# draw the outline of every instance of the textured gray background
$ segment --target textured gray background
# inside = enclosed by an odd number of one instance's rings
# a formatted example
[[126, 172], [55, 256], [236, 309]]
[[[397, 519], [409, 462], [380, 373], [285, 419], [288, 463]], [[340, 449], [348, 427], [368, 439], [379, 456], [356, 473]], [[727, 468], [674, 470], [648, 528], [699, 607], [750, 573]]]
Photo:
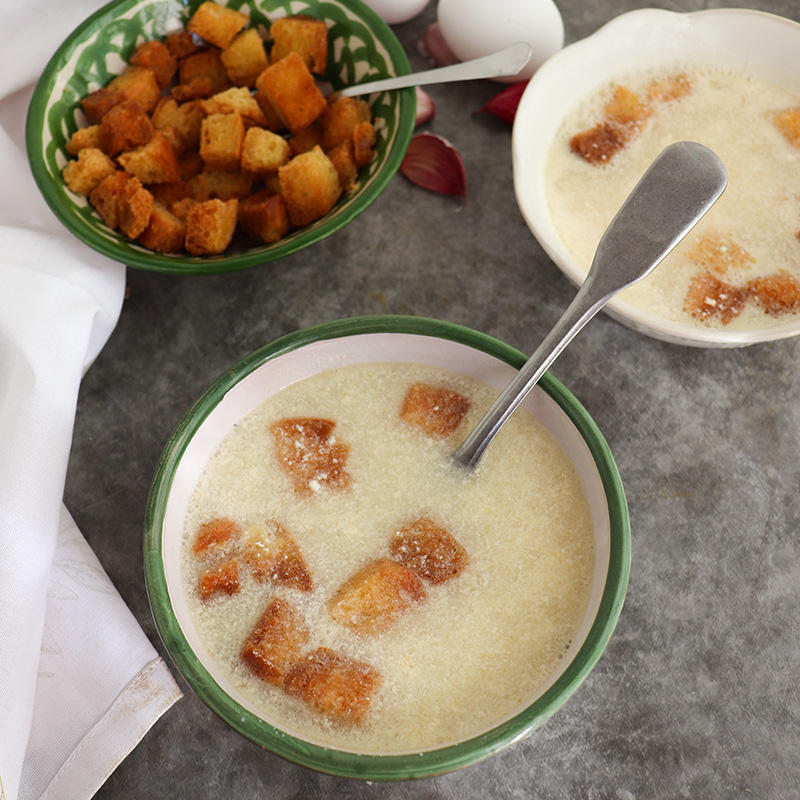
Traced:
[[[482, 763], [446, 776], [411, 783], [365, 784], [320, 775], [264, 752], [228, 728], [181, 683], [187, 695], [162, 718], [101, 789], [99, 798], [440, 798], [495, 797], [657, 799], [797, 798], [800, 793], [800, 707], [796, 677], [800, 668], [800, 503], [799, 339], [732, 351], [696, 350], [650, 340], [601, 315], [572, 344], [552, 370], [586, 406], [611, 444], [626, 488], [632, 523], [632, 571], [626, 603], [610, 645], [591, 676], [558, 714], [524, 741]], [[82, 385], [65, 501], [102, 563], [159, 651], [165, 654], [151, 619], [142, 576], [141, 533], [148, 487], [161, 451], [175, 424], [197, 396], [228, 366], [276, 337], [308, 325], [342, 317], [386, 312], [432, 316], [474, 327], [530, 352], [553, 325], [574, 292], [531, 236], [516, 206], [511, 175], [510, 128], [490, 116], [472, 114], [499, 90], [495, 84], [483, 82], [430, 88], [438, 113], [428, 128], [452, 140], [467, 163], [468, 203], [423, 192], [398, 175], [378, 201], [343, 231], [301, 254], [235, 275], [179, 278], [128, 270], [129, 291], [117, 329]], [[620, 0], [560, 0], [569, 42], [585, 37], [614, 16], [642, 5]], [[434, 16], [434, 1], [420, 18], [396, 28], [416, 70], [428, 66], [417, 53], [418, 37]], [[800, 4], [787, 0], [766, 0], [750, 5], [800, 20]], [[658, 6], [686, 12], [720, 4], [676, 0]]]

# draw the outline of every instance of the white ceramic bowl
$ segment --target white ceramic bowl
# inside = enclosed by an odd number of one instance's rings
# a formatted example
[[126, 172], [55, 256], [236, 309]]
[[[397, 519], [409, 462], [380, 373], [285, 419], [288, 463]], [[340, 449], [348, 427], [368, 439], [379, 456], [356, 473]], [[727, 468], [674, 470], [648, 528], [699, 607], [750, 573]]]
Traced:
[[629, 521], [623, 489], [611, 453], [593, 421], [569, 391], [547, 373], [524, 404], [558, 440], [575, 467], [587, 497], [595, 533], [595, 569], [589, 604], [582, 625], [553, 675], [534, 696], [522, 698], [519, 709], [475, 737], [423, 752], [382, 755], [337, 750], [279, 729], [245, 697], [209, 655], [196, 628], [184, 591], [181, 576], [181, 545], [189, 500], [205, 465], [222, 440], [241, 419], [270, 396], [296, 381], [336, 366], [392, 361], [432, 365], [474, 376], [500, 390], [526, 360], [522, 353], [484, 334], [444, 322], [419, 318], [390, 316], [343, 320], [299, 331], [262, 348], [224, 373], [188, 411], [165, 448], [150, 494], [145, 529], [145, 569], [149, 598], [158, 629], [178, 668], [202, 698], [218, 714], [241, 733], [266, 748], [297, 763], [330, 773], [373, 780], [421, 777], [448, 771], [482, 759], [519, 739], [551, 716], [579, 686], [602, 654], [620, 613], [627, 583], [630, 555]]
[[[775, 15], [750, 10], [722, 9], [680, 14], [651, 8], [622, 14], [585, 39], [568, 46], [548, 60], [533, 77], [522, 96], [515, 119], [512, 144], [515, 191], [524, 218], [543, 248], [572, 283], [580, 286], [585, 276], [585, 268], [577, 263], [555, 229], [549, 210], [545, 164], [553, 141], [566, 114], [582, 99], [620, 75], [640, 69], [685, 62], [714, 65], [746, 72], [800, 95], [800, 24]], [[705, 347], [735, 347], [800, 335], [800, 314], [790, 314], [762, 328], [743, 330], [711, 329], [656, 316], [618, 297], [605, 310], [617, 320], [646, 335], [674, 343]]]

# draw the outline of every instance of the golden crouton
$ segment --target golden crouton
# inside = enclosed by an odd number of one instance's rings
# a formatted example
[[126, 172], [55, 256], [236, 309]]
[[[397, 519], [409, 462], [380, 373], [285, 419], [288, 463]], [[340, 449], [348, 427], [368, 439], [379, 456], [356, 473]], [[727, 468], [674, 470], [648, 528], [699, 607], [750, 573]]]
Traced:
[[355, 164], [360, 167], [365, 166], [371, 161], [374, 155], [376, 142], [376, 133], [374, 127], [371, 122], [367, 121], [356, 124], [353, 132], [353, 149]]
[[150, 140], [153, 132], [153, 126], [148, 116], [136, 101], [125, 101], [115, 106], [106, 113], [99, 125], [98, 136], [101, 149], [108, 155], [113, 157], [126, 150], [132, 149], [144, 144]]
[[789, 312], [795, 312], [800, 310], [800, 281], [789, 273], [776, 273], [771, 275], [755, 278], [748, 282], [746, 288], [765, 312], [774, 316]]
[[241, 652], [241, 658], [253, 673], [263, 680], [277, 685], [281, 684], [287, 672], [300, 658], [303, 646], [309, 641], [309, 631], [298, 611], [287, 601], [281, 598], [275, 598], [270, 602], [247, 639]]
[[445, 388], [417, 382], [411, 386], [404, 399], [400, 414], [406, 422], [421, 429], [428, 435], [441, 438], [451, 435], [458, 428], [471, 405], [469, 400], [459, 393]]
[[275, 194], [266, 189], [242, 200], [239, 205], [239, 224], [243, 231], [249, 235], [259, 238], [269, 244], [279, 241], [287, 232], [289, 228], [289, 221], [284, 200], [280, 194]]
[[270, 131], [261, 128], [253, 127], [248, 130], [244, 139], [241, 155], [241, 166], [243, 173], [254, 178], [262, 178], [272, 173], [276, 173], [279, 168], [289, 161], [291, 154], [289, 144], [280, 136]]
[[186, 227], [185, 248], [191, 255], [219, 254], [223, 252], [231, 242], [236, 228], [238, 207], [238, 200], [234, 199], [225, 202], [217, 198], [193, 205], [186, 219]]
[[293, 135], [288, 140], [288, 144], [293, 155], [297, 155], [312, 150], [316, 147], [322, 145], [322, 130], [319, 123], [315, 122]]
[[375, 634], [385, 631], [416, 603], [426, 599], [426, 590], [418, 574], [402, 564], [385, 559], [378, 559], [368, 564], [345, 582], [329, 601], [328, 609], [332, 619], [358, 633]]
[[120, 75], [114, 78], [107, 86], [111, 92], [117, 91], [123, 94], [126, 101], [132, 101], [138, 103], [143, 112], [149, 115], [155, 108], [161, 96], [160, 89], [154, 71], [143, 67], [130, 66]]
[[261, 73], [256, 82], [257, 89], [265, 94], [281, 120], [284, 126], [295, 134], [312, 123], [326, 110], [327, 104], [312, 75], [301, 56], [293, 52], [277, 62], [273, 64]]
[[594, 166], [601, 166], [605, 164], [620, 150], [626, 145], [629, 135], [620, 127], [604, 121], [590, 129], [575, 134], [570, 141], [571, 151]]
[[111, 159], [98, 148], [84, 148], [78, 152], [77, 159], [71, 160], [64, 167], [62, 174], [65, 184], [72, 191], [88, 197], [103, 179], [116, 172], [116, 167]]
[[469, 562], [468, 554], [461, 544], [446, 530], [427, 517], [422, 517], [396, 532], [390, 544], [391, 557], [432, 583], [439, 584], [458, 576], [465, 568]]
[[774, 123], [777, 128], [794, 147], [800, 148], [800, 107], [782, 111], [775, 115]]
[[232, 546], [238, 542], [241, 531], [240, 527], [235, 521], [225, 518], [215, 518], [200, 525], [192, 549], [193, 553], [198, 556], [219, 555], [230, 550]]
[[243, 199], [251, 193], [252, 187], [252, 179], [240, 172], [231, 172], [216, 170], [203, 170], [187, 182], [188, 187], [191, 197], [202, 202], [211, 199], [218, 198], [222, 200]]
[[179, 103], [210, 96], [231, 87], [224, 65], [221, 60], [220, 52], [216, 50], [203, 50], [179, 60], [178, 85], [171, 88], [171, 94]]
[[82, 149], [89, 148], [93, 148], [100, 149], [99, 132], [99, 124], [94, 124], [86, 127], [78, 128], [72, 135], [65, 145], [65, 149], [68, 154], [74, 156]]
[[356, 185], [358, 177], [358, 170], [354, 159], [352, 142], [346, 140], [329, 152], [328, 155], [337, 173], [340, 185], [343, 191], [348, 191]]
[[186, 181], [179, 180], [172, 182], [159, 184], [147, 187], [153, 195], [155, 202], [159, 203], [168, 208], [174, 203], [192, 195]]
[[200, 202], [191, 197], [187, 197], [180, 200], [174, 201], [169, 205], [169, 209], [172, 214], [182, 221], [185, 222], [191, 210], [191, 209]]
[[212, 114], [204, 119], [201, 125], [200, 154], [208, 169], [234, 171], [239, 169], [245, 134], [245, 127], [241, 115], [237, 112], [221, 114]]
[[154, 74], [158, 86], [163, 89], [171, 82], [177, 71], [177, 60], [164, 43], [156, 40], [144, 42], [136, 47], [129, 60], [131, 65], [150, 69]]
[[242, 117], [245, 123], [250, 125], [265, 126], [267, 121], [258, 103], [246, 87], [232, 87], [209, 98], [197, 101], [206, 115], [238, 112]]
[[188, 22], [186, 27], [189, 32], [199, 36], [209, 43], [221, 49], [227, 48], [239, 31], [247, 25], [249, 20], [247, 16], [231, 8], [219, 5], [208, 0], [199, 6]]
[[647, 91], [647, 96], [649, 101], [656, 101], [667, 102], [679, 99], [691, 93], [692, 89], [691, 82], [685, 74], [681, 73], [674, 76], [669, 77], [652, 81], [648, 86]]
[[292, 587], [307, 592], [313, 589], [313, 581], [305, 560], [299, 547], [293, 537], [281, 524], [274, 520], [270, 520], [263, 524], [250, 524], [245, 527], [243, 538], [242, 560], [250, 569], [255, 579], [261, 583], [271, 582]]
[[381, 685], [380, 673], [368, 664], [351, 659], [328, 648], [321, 647], [306, 655], [289, 670], [284, 679], [284, 687], [288, 693], [301, 698], [313, 709], [339, 723], [357, 724], [362, 721], [369, 709], [373, 697]]
[[138, 178], [131, 176], [126, 182], [118, 208], [118, 226], [125, 235], [132, 239], [136, 239], [145, 229], [149, 222], [154, 202], [152, 194], [144, 188]]
[[328, 50], [328, 30], [324, 22], [304, 15], [295, 15], [274, 20], [270, 28], [270, 35], [273, 41], [270, 57], [271, 63], [276, 63], [292, 52], [297, 53], [304, 61], [310, 72], [322, 76], [326, 70]]
[[102, 180], [89, 196], [90, 203], [105, 223], [112, 229], [119, 227], [119, 220], [121, 204], [123, 200], [126, 185], [133, 176], [121, 171], [112, 174]]
[[164, 41], [164, 43], [171, 55], [177, 60], [182, 59], [197, 52], [202, 49], [201, 45], [194, 35], [188, 31], [182, 30], [168, 35]]
[[342, 490], [348, 487], [351, 479], [345, 465], [351, 449], [348, 445], [337, 440], [333, 433], [336, 423], [330, 420], [319, 418], [287, 418], [274, 423], [269, 427], [275, 439], [277, 459], [292, 481], [295, 491], [301, 494], [310, 494], [324, 487], [329, 489]]
[[163, 205], [154, 201], [148, 225], [138, 238], [139, 243], [150, 250], [162, 253], [176, 253], [184, 247], [186, 228], [184, 221], [174, 215]]
[[112, 90], [106, 87], [101, 87], [91, 93], [81, 100], [81, 106], [87, 117], [88, 121], [91, 125], [98, 124], [109, 110], [126, 99], [124, 92], [117, 90]]
[[322, 145], [323, 149], [328, 151], [345, 141], [352, 140], [354, 128], [361, 122], [370, 122], [370, 109], [366, 102], [360, 98], [340, 97], [328, 106], [320, 119], [320, 124], [323, 132]]
[[253, 95], [264, 115], [266, 122], [264, 127], [271, 131], [276, 132], [280, 131], [284, 129], [284, 124], [274, 107], [267, 96], [263, 91], [257, 90]]
[[220, 595], [228, 596], [238, 593], [240, 586], [238, 572], [238, 563], [234, 560], [229, 560], [208, 570], [201, 575], [198, 587], [198, 591], [201, 601], [206, 602]]
[[687, 254], [689, 260], [709, 271], [722, 275], [730, 269], [745, 269], [755, 262], [754, 257], [744, 248], [732, 239], [713, 232], [707, 233], [697, 240]]
[[640, 100], [636, 93], [624, 86], [616, 86], [612, 99], [606, 104], [604, 109], [607, 120], [615, 124], [634, 127], [639, 126], [644, 122], [651, 112], [648, 106]]
[[237, 86], [253, 87], [258, 76], [269, 64], [263, 41], [255, 28], [248, 28], [240, 33], [221, 53], [221, 59], [226, 69], [230, 82]]
[[205, 114], [199, 101], [191, 101], [179, 104], [173, 97], [166, 96], [162, 98], [152, 115], [151, 120], [155, 129], [171, 127], [178, 131], [182, 143], [175, 148], [179, 155], [189, 148], [199, 148], [201, 124]]
[[181, 171], [177, 155], [164, 132], [155, 130], [149, 142], [137, 148], [121, 153], [117, 159], [120, 165], [128, 172], [136, 176], [145, 184], [157, 184], [174, 182], [180, 180]]
[[198, 148], [190, 150], [181, 154], [179, 161], [181, 168], [181, 180], [187, 181], [199, 174], [205, 169], [205, 165], [199, 152], [199, 139], [198, 142]]
[[307, 225], [325, 215], [335, 204], [341, 193], [338, 174], [330, 160], [318, 146], [312, 150], [298, 155], [278, 170], [281, 192], [285, 199], [290, 221], [296, 227]]
[[717, 319], [723, 324], [727, 324], [737, 317], [744, 309], [749, 293], [723, 280], [709, 272], [704, 271], [695, 277], [690, 284], [685, 301], [685, 310], [692, 316], [704, 322]]

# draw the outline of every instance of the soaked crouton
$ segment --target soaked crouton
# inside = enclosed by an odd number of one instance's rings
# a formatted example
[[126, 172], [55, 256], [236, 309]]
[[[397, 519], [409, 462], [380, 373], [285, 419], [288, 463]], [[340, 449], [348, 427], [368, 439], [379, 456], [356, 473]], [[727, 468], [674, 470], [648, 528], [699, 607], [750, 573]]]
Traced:
[[621, 128], [606, 121], [602, 121], [592, 128], [575, 134], [570, 141], [571, 151], [594, 166], [601, 166], [605, 164], [620, 150], [626, 145], [629, 136]]
[[207, 42], [219, 48], [224, 49], [232, 42], [234, 38], [248, 23], [248, 17], [244, 14], [231, 8], [219, 5], [208, 0], [199, 6], [188, 22], [186, 28], [189, 32], [198, 35]]
[[78, 152], [77, 159], [71, 160], [63, 167], [62, 175], [66, 186], [72, 191], [88, 197], [104, 179], [116, 172], [116, 167], [113, 161], [102, 151], [96, 148], [85, 148]]
[[246, 87], [232, 87], [209, 98], [198, 101], [203, 111], [207, 115], [238, 112], [246, 124], [264, 126], [267, 121], [258, 103]]
[[263, 524], [249, 524], [244, 528], [242, 558], [250, 569], [255, 579], [261, 583], [271, 582], [292, 587], [307, 592], [313, 589], [313, 581], [305, 560], [299, 547], [293, 537], [281, 524], [274, 520], [270, 520]]
[[351, 577], [329, 600], [328, 609], [332, 619], [358, 633], [375, 634], [385, 631], [416, 603], [425, 599], [426, 591], [419, 575], [404, 565], [387, 559], [378, 559], [368, 564]]
[[665, 78], [657, 79], [651, 82], [647, 88], [647, 97], [649, 101], [656, 101], [667, 102], [679, 99], [691, 93], [692, 87], [690, 80], [685, 74], [681, 73], [676, 75]]
[[265, 129], [254, 127], [248, 130], [244, 139], [241, 156], [241, 166], [243, 173], [254, 178], [262, 178], [277, 172], [279, 168], [289, 161], [291, 154], [290, 146], [285, 139], [278, 135]]
[[171, 89], [172, 96], [179, 103], [211, 96], [230, 87], [230, 81], [218, 50], [201, 50], [179, 61], [178, 76], [178, 84]]
[[151, 40], [140, 44], [136, 47], [129, 60], [131, 65], [149, 69], [153, 72], [159, 88], [163, 89], [171, 82], [177, 71], [177, 60], [164, 43], [156, 40]]
[[320, 75], [325, 74], [328, 50], [328, 30], [324, 22], [304, 15], [296, 15], [281, 18], [274, 21], [270, 28], [270, 35], [273, 41], [270, 59], [272, 63], [276, 63], [292, 52], [298, 54], [303, 60], [310, 72]]
[[171, 127], [177, 131], [181, 140], [180, 145], [172, 144], [179, 156], [188, 149], [199, 148], [201, 124], [206, 114], [198, 101], [190, 101], [183, 103], [179, 103], [172, 97], [167, 96], [162, 98], [152, 115], [151, 120], [155, 129]]
[[200, 525], [192, 549], [194, 554], [200, 556], [217, 556], [221, 553], [227, 552], [238, 542], [241, 531], [240, 526], [233, 520], [226, 518], [215, 518]]
[[149, 222], [154, 202], [152, 194], [144, 188], [138, 178], [131, 176], [125, 184], [118, 207], [118, 227], [125, 235], [132, 239], [136, 239], [145, 229]]
[[186, 227], [185, 248], [191, 255], [217, 254], [222, 253], [229, 245], [236, 229], [238, 209], [238, 200], [234, 199], [224, 201], [216, 198], [204, 202], [198, 203], [192, 207], [186, 219]]
[[257, 89], [264, 93], [281, 120], [283, 126], [296, 133], [311, 124], [325, 111], [327, 104], [311, 73], [302, 58], [297, 53], [291, 52], [281, 60], [271, 65], [260, 74], [256, 82]]
[[303, 647], [309, 641], [309, 631], [299, 612], [285, 599], [275, 598], [268, 605], [244, 644], [240, 657], [253, 673], [267, 682], [279, 685], [292, 665], [299, 660]]
[[97, 212], [106, 225], [113, 229], [119, 227], [120, 210], [124, 195], [126, 185], [133, 176], [127, 173], [119, 171], [112, 174], [102, 180], [89, 196], [90, 203]]
[[352, 137], [354, 158], [356, 165], [360, 167], [365, 166], [371, 161], [374, 155], [376, 142], [376, 135], [374, 127], [371, 122], [366, 121], [358, 124], [354, 128]]
[[241, 116], [238, 112], [228, 113], [212, 114], [201, 122], [200, 154], [208, 169], [234, 171], [239, 170], [245, 134], [245, 126]]
[[255, 28], [249, 28], [239, 33], [236, 37], [221, 53], [221, 59], [226, 69], [230, 82], [237, 86], [253, 87], [257, 78], [269, 64], [263, 40]]
[[748, 292], [730, 284], [710, 272], [704, 271], [695, 277], [690, 284], [685, 301], [685, 310], [695, 318], [704, 322], [717, 320], [723, 324], [727, 324], [737, 317], [743, 310], [748, 297]]
[[324, 488], [335, 490], [344, 490], [350, 485], [351, 477], [346, 467], [350, 446], [338, 441], [333, 433], [336, 423], [328, 419], [299, 417], [280, 420], [269, 426], [275, 441], [277, 459], [292, 481], [295, 491], [301, 494], [310, 494]]
[[429, 435], [442, 438], [450, 435], [458, 428], [470, 407], [470, 401], [460, 393], [444, 388], [422, 383], [416, 383], [410, 387], [404, 399], [400, 414], [402, 419], [410, 424], [419, 428]]
[[380, 673], [368, 664], [357, 661], [327, 648], [318, 648], [305, 656], [291, 668], [284, 678], [284, 687], [289, 694], [299, 697], [316, 711], [340, 723], [356, 724], [362, 721], [368, 712], [373, 697], [381, 685]]
[[607, 120], [612, 123], [627, 127], [639, 127], [651, 113], [647, 105], [641, 101], [636, 93], [624, 86], [616, 86], [611, 100], [605, 105], [604, 109]]
[[774, 316], [789, 312], [795, 312], [800, 310], [800, 281], [789, 273], [776, 273], [771, 275], [756, 278], [749, 281], [746, 288], [765, 312]]
[[722, 275], [730, 269], [743, 269], [749, 267], [755, 260], [748, 251], [731, 238], [714, 232], [710, 232], [700, 237], [687, 254], [689, 260], [709, 271]]
[[437, 584], [447, 581], [461, 574], [469, 562], [468, 554], [461, 544], [445, 529], [428, 517], [421, 517], [396, 532], [390, 544], [390, 551], [393, 558], [432, 583]]
[[361, 122], [370, 122], [371, 117], [369, 107], [363, 99], [356, 98], [340, 97], [328, 106], [320, 118], [320, 124], [323, 132], [322, 141], [322, 148], [327, 151], [348, 140], [352, 141], [354, 128]]
[[119, 90], [112, 90], [106, 87], [101, 87], [91, 93], [81, 100], [81, 106], [88, 119], [89, 125], [98, 124], [109, 110], [126, 99], [124, 93]]
[[150, 140], [153, 132], [153, 126], [148, 116], [136, 101], [125, 101], [113, 107], [105, 115], [99, 125], [98, 136], [101, 149], [108, 155], [114, 157], [123, 151], [132, 149], [144, 144]]
[[239, 205], [239, 223], [243, 231], [249, 235], [259, 238], [266, 243], [273, 243], [278, 241], [288, 232], [289, 222], [285, 203], [281, 194], [275, 194], [266, 189], [252, 195], [241, 201]]
[[800, 148], [800, 106], [782, 111], [776, 114], [774, 119], [774, 123], [777, 128], [794, 147]]
[[229, 560], [210, 569], [202, 574], [199, 581], [198, 592], [202, 601], [207, 602], [220, 595], [229, 596], [239, 592], [238, 563], [234, 560]]
[[161, 96], [160, 89], [154, 71], [143, 67], [130, 66], [120, 75], [114, 78], [108, 85], [110, 91], [118, 91], [122, 93], [126, 101], [138, 103], [143, 112], [149, 115], [155, 108]]
[[77, 129], [72, 135], [65, 145], [65, 149], [68, 154], [75, 156], [81, 150], [87, 148], [93, 148], [100, 149], [99, 134], [99, 124], [94, 124], [89, 126]]
[[148, 225], [138, 238], [139, 243], [148, 249], [162, 253], [176, 253], [184, 247], [186, 228], [184, 221], [174, 215], [162, 204], [154, 201]]
[[191, 178], [187, 183], [191, 197], [200, 202], [216, 198], [223, 200], [242, 199], [250, 195], [252, 187], [252, 179], [242, 173], [217, 170], [204, 170], [197, 175]]
[[155, 131], [149, 141], [137, 148], [121, 153], [117, 159], [120, 165], [128, 172], [136, 176], [145, 184], [153, 184], [170, 183], [180, 180], [181, 171], [177, 155], [168, 138], [163, 131]]
[[286, 202], [290, 222], [297, 227], [307, 225], [325, 215], [335, 204], [341, 194], [341, 188], [336, 170], [330, 160], [318, 146], [312, 150], [298, 155], [278, 170], [281, 192]]

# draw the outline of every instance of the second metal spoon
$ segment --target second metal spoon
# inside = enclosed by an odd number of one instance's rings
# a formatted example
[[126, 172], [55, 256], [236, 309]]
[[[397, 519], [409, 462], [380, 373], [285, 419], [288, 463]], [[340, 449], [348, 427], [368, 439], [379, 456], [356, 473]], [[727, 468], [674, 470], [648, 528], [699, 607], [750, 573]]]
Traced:
[[647, 170], [608, 227], [599, 243], [589, 273], [573, 301], [552, 330], [452, 456], [456, 463], [469, 468], [474, 467], [493, 438], [551, 364], [583, 326], [616, 294], [647, 276], [694, 226], [720, 196], [727, 185], [727, 173], [720, 159], [708, 147], [692, 142], [679, 142], [664, 149]]

